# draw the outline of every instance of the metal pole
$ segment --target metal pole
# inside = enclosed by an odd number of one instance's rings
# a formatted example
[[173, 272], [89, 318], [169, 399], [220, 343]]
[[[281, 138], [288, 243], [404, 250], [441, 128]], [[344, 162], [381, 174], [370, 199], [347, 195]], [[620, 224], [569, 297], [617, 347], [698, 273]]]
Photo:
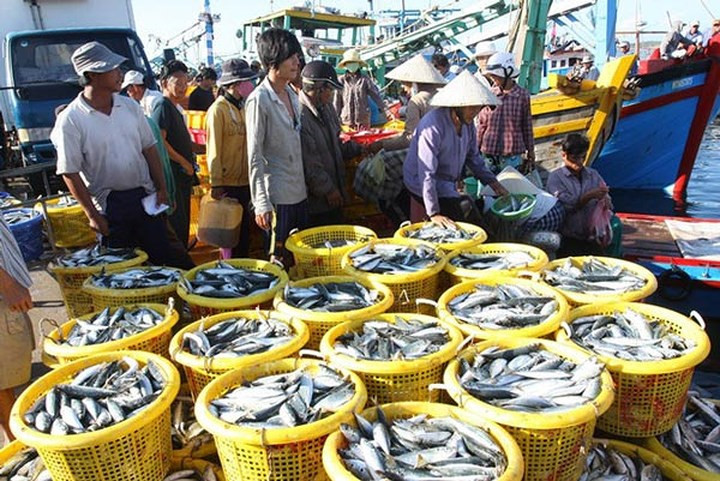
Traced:
[[210, 0], [204, 0], [205, 31], [206, 37], [207, 59], [207, 66], [212, 69], [214, 64], [213, 41], [213, 22], [211, 14]]

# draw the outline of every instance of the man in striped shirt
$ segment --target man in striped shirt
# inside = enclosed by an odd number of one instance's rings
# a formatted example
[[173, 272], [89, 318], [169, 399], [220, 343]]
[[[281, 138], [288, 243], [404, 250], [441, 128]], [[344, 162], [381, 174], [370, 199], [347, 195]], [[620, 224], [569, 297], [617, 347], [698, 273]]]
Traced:
[[14, 388], [29, 381], [31, 372], [31, 356], [34, 345], [33, 331], [27, 312], [33, 305], [29, 290], [32, 283], [30, 276], [17, 243], [4, 220], [0, 214], [0, 427], [5, 431], [6, 439], [13, 440], [8, 423], [10, 412], [15, 399]]

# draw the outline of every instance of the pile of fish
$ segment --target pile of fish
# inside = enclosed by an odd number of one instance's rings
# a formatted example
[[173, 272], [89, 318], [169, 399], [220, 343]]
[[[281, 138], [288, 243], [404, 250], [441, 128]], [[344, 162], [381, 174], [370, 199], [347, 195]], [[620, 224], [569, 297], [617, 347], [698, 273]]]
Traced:
[[172, 472], [165, 477], [162, 481], [218, 481], [211, 465], [209, 465], [201, 472], [194, 469], [186, 469]]
[[358, 359], [377, 361], [406, 360], [416, 359], [429, 355], [438, 351], [449, 342], [450, 338], [447, 329], [436, 321], [429, 322], [413, 319], [406, 320], [396, 315], [394, 323], [381, 320], [369, 320], [364, 322], [362, 326], [362, 332], [350, 332], [338, 337], [334, 345], [336, 352]]
[[182, 279], [181, 284], [188, 293], [211, 298], [235, 298], [252, 296], [273, 288], [280, 280], [277, 276], [271, 273], [236, 267], [224, 262], [219, 261], [215, 267], [198, 271], [193, 280]]
[[147, 288], [165, 286], [176, 283], [181, 279], [180, 272], [175, 269], [164, 267], [152, 267], [143, 269], [131, 269], [119, 272], [105, 274], [104, 272], [91, 276], [92, 280], [92, 285], [103, 288], [112, 289], [128, 289]]
[[523, 251], [513, 251], [504, 253], [461, 253], [449, 260], [450, 264], [458, 268], [474, 270], [507, 270], [528, 267], [535, 259], [532, 255]]
[[7, 210], [2, 213], [5, 222], [10, 226], [22, 223], [30, 220], [40, 215], [39, 213], [31, 209], [10, 209], [12, 210]]
[[0, 466], [0, 481], [53, 481], [43, 462], [34, 448], [26, 447], [17, 453]]
[[413, 247], [404, 245], [381, 243], [370, 244], [351, 253], [350, 257], [352, 264], [356, 269], [367, 272], [382, 274], [402, 274], [419, 271], [430, 267], [437, 263], [440, 259], [436, 250], [423, 245]]
[[461, 360], [458, 376], [461, 386], [475, 397], [485, 402], [508, 410], [528, 412], [554, 412], [571, 408], [590, 402], [600, 394], [602, 385], [601, 376], [605, 366], [593, 357], [578, 365], [544, 349], [539, 344], [531, 345], [503, 350], [494, 345], [477, 354], [471, 364], [466, 360]]
[[135, 359], [125, 356], [122, 361], [103, 362], [84, 369], [78, 373], [71, 382], [55, 386], [44, 396], [38, 399], [24, 415], [25, 423], [41, 432], [56, 435], [76, 434], [95, 431], [119, 423], [140, 413], [160, 395], [166, 384], [162, 371], [151, 361], [145, 366], [141, 368]]
[[65, 207], [69, 207], [73, 206], [78, 205], [78, 201], [71, 195], [65, 195], [57, 199], [57, 201], [52, 207], [60, 208]]
[[226, 392], [223, 396], [211, 401], [209, 409], [213, 415], [228, 423], [251, 428], [288, 428], [312, 423], [321, 419], [340, 409], [351, 400], [355, 393], [355, 386], [351, 381], [346, 379], [337, 371], [324, 364], [319, 364], [319, 372], [314, 372], [309, 369], [299, 369], [291, 372], [263, 377]]
[[615, 449], [595, 443], [591, 449], [586, 459], [584, 472], [578, 481], [663, 481], [663, 476], [658, 467], [652, 464], [646, 463], [638, 457], [631, 457]]
[[310, 245], [313, 249], [323, 248], [332, 249], [336, 248], [352, 246], [365, 241], [363, 240], [337, 239], [329, 240], [316, 242]]
[[284, 298], [289, 305], [300, 309], [322, 312], [341, 312], [366, 308], [376, 304], [382, 299], [381, 293], [374, 289], [369, 289], [357, 282], [331, 282], [327, 283], [316, 283], [306, 287], [285, 285]]
[[58, 265], [65, 267], [89, 267], [122, 262], [137, 258], [137, 255], [133, 249], [125, 248], [112, 248], [104, 247], [98, 244], [92, 247], [82, 249], [58, 258], [57, 261]]
[[533, 290], [513, 284], [500, 284], [493, 286], [477, 284], [474, 290], [463, 293], [449, 301], [447, 307], [450, 313], [459, 320], [486, 329], [505, 329], [520, 328], [539, 324], [545, 321], [557, 311], [558, 303], [553, 297], [539, 295]]
[[684, 460], [702, 469], [713, 473], [720, 474], [720, 406], [710, 400], [701, 398], [697, 393], [690, 391], [687, 404], [683, 416], [677, 424], [668, 432], [658, 437], [661, 443], [668, 449]]
[[580, 268], [574, 266], [569, 257], [562, 265], [552, 270], [545, 271], [544, 276], [546, 282], [551, 285], [562, 290], [592, 294], [615, 294], [638, 290], [644, 287], [648, 281], [620, 265], [611, 267], [597, 259], [592, 258], [584, 262]]
[[194, 414], [194, 404], [193, 399], [189, 396], [178, 395], [175, 399], [171, 408], [172, 417], [171, 430], [172, 450], [179, 450], [187, 448], [196, 449], [213, 441], [212, 435], [205, 430], [197, 421]]
[[431, 418], [422, 414], [406, 419], [389, 420], [378, 406], [378, 420], [374, 423], [356, 414], [357, 428], [345, 424], [341, 425], [341, 431], [348, 444], [347, 448], [338, 451], [346, 467], [354, 476], [363, 481], [380, 480], [394, 480], [421, 481], [433, 479], [452, 481], [490, 481], [499, 478], [507, 467], [507, 460], [503, 451], [490, 434], [482, 428], [470, 425], [451, 417]]
[[662, 322], [645, 316], [627, 307], [624, 312], [615, 311], [612, 315], [596, 315], [577, 318], [569, 325], [570, 336], [576, 343], [598, 354], [609, 356], [630, 361], [651, 361], [676, 358], [684, 355], [696, 347], [696, 343], [670, 331]]
[[17, 199], [11, 196], [7, 195], [7, 196], [0, 197], [0, 208], [4, 208], [9, 207], [16, 205]]
[[143, 307], [138, 307], [130, 310], [120, 307], [111, 314], [110, 308], [106, 308], [98, 314], [87, 320], [78, 319], [66, 337], [62, 339], [61, 343], [75, 347], [100, 344], [125, 338], [140, 333], [157, 325], [163, 321], [164, 316], [154, 310]]
[[433, 223], [426, 223], [421, 227], [414, 230], [410, 230], [406, 231], [405, 236], [409, 238], [437, 244], [447, 244], [463, 242], [474, 239], [479, 235], [479, 231], [467, 231], [459, 226], [451, 227], [446, 227]]
[[263, 319], [250, 319], [242, 317], [238, 317], [222, 321], [206, 329], [202, 322], [197, 331], [187, 332], [183, 335], [183, 349], [194, 355], [203, 357], [234, 358], [264, 352], [290, 341], [295, 337], [293, 329], [286, 323], [273, 318]]
[[495, 202], [495, 212], [505, 215], [511, 215], [524, 210], [534, 204], [535, 200], [532, 196], [524, 196], [520, 197], [513, 195], [509, 195], [498, 198]]

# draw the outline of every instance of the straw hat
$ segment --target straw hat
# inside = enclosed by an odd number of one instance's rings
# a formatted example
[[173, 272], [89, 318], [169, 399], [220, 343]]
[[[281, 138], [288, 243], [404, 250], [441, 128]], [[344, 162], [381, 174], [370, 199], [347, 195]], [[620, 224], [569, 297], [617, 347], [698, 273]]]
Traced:
[[343, 54], [343, 58], [338, 64], [338, 68], [344, 68], [347, 63], [358, 63], [362, 66], [366, 66], [368, 64], [363, 60], [362, 60], [360, 56], [360, 52], [356, 49], [347, 49]]
[[592, 55], [584, 55], [582, 58], [581, 63], [584, 64], [594, 63], [594, 59]]
[[386, 78], [403, 82], [413, 83], [438, 84], [445, 84], [446, 80], [443, 77], [422, 54], [418, 54], [400, 65], [387, 74]]
[[488, 105], [489, 106], [496, 106], [501, 104], [500, 99], [492, 92], [488, 86], [480, 81], [472, 74], [466, 70], [458, 75], [451, 81], [437, 92], [431, 100], [431, 105], [435, 107], [455, 107]]

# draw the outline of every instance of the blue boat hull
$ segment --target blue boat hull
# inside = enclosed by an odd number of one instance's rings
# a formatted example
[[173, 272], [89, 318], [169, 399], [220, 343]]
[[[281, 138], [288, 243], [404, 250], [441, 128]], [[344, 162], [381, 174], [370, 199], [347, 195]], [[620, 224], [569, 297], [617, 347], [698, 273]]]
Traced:
[[[676, 180], [694, 116], [698, 105], [700, 92], [706, 81], [710, 61], [678, 67], [673, 67], [669, 70], [643, 76], [639, 95], [634, 99], [624, 102], [618, 123], [612, 135], [593, 164], [610, 187], [618, 189], [638, 189], [671, 190]], [[709, 119], [713, 120], [720, 110], [720, 95], [718, 93]]]

